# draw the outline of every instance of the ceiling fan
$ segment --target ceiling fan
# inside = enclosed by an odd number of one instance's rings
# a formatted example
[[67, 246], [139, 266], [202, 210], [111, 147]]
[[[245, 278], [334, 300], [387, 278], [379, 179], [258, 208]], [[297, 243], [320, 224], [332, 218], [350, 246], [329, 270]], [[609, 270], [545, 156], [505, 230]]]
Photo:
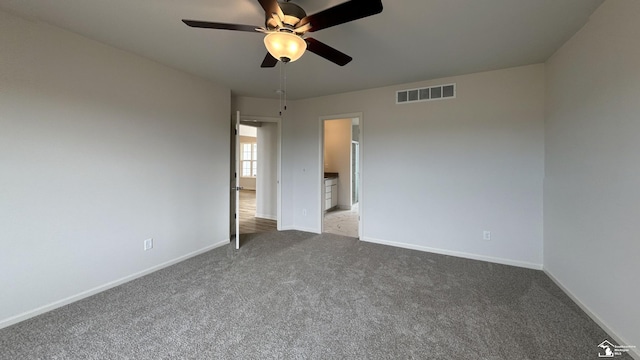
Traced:
[[381, 0], [351, 0], [309, 16], [301, 7], [287, 0], [283, 1], [271, 0], [258, 0], [265, 12], [265, 27], [257, 27], [248, 25], [189, 20], [181, 20], [188, 26], [198, 28], [206, 28], [250, 32], [257, 32], [266, 34], [264, 40], [268, 52], [260, 67], [274, 67], [279, 60], [285, 63], [297, 60], [308, 50], [342, 67], [351, 61], [351, 57], [313, 38], [305, 36], [309, 32], [313, 32], [359, 19], [380, 13], [383, 9]]

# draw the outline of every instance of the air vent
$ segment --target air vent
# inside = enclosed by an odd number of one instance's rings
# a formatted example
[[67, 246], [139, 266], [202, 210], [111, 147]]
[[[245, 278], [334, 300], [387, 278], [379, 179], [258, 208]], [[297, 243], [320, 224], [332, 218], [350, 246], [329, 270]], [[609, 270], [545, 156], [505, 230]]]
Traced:
[[401, 90], [396, 92], [396, 104], [428, 101], [456, 98], [456, 84], [444, 84], [446, 85], [441, 85], [424, 88], [416, 89]]

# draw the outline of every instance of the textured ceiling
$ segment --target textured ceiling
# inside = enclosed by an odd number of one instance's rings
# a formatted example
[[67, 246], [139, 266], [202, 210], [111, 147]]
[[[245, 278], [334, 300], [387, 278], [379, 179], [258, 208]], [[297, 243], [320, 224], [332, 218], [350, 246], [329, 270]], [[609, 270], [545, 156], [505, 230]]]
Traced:
[[[543, 62], [583, 26], [603, 0], [383, 0], [384, 9], [381, 14], [313, 33], [313, 37], [352, 56], [355, 60], [342, 68], [308, 52], [299, 60], [286, 66], [288, 97], [298, 99], [436, 78]], [[261, 34], [231, 31], [189, 28], [181, 22], [182, 18], [262, 26], [264, 22], [264, 13], [257, 0], [56, 0], [0, 0], [0, 8], [25, 17], [42, 21], [137, 54], [229, 87], [235, 95], [276, 98], [281, 68], [264, 69], [259, 66], [266, 53]], [[295, 0], [309, 15], [342, 2], [338, 0]]]

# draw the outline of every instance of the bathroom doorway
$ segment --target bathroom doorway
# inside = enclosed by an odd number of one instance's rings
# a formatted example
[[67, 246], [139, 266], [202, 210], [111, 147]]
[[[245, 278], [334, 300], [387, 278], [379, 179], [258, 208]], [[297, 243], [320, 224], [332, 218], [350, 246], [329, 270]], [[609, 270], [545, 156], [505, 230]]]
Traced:
[[362, 230], [361, 197], [361, 137], [362, 115], [358, 114], [344, 115], [321, 118], [321, 163], [322, 168], [321, 191], [321, 214], [322, 232], [352, 237], [359, 238]]

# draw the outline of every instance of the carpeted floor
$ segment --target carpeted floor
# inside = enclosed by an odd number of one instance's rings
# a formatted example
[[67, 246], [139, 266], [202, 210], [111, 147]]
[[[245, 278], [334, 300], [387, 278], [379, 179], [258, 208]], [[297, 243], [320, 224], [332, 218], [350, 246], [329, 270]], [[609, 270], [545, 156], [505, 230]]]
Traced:
[[227, 245], [110, 290], [7, 328], [0, 330], [0, 359], [411, 359], [597, 359], [597, 345], [610, 337], [581, 311], [543, 272], [366, 243], [351, 238], [328, 234], [319, 235], [291, 231], [248, 235], [239, 252]]

